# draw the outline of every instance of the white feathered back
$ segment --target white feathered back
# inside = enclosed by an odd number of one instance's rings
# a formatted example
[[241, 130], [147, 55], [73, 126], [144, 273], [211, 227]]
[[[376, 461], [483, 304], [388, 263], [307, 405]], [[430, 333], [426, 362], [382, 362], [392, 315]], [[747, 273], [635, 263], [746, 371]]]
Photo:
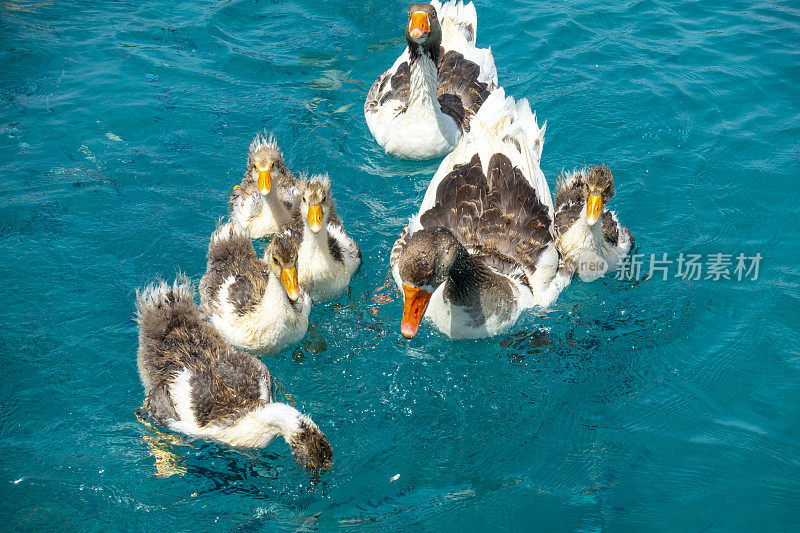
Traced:
[[421, 206], [420, 213], [433, 206], [437, 188], [442, 179], [451, 171], [454, 165], [469, 162], [475, 154], [479, 154], [485, 174], [492, 155], [499, 152], [509, 157], [513, 165], [519, 167], [531, 186], [536, 189], [540, 201], [548, 207], [552, 219], [554, 209], [549, 187], [540, 166], [546, 123], [540, 128], [527, 100], [515, 101], [513, 97], [506, 97], [504, 90], [498, 87], [488, 98], [470, 124], [470, 131], [464, 135], [452, 153], [445, 157], [431, 181]]
[[[474, 4], [471, 2], [465, 5], [461, 0], [452, 0], [443, 4], [437, 0], [433, 0], [429, 3], [437, 10], [438, 18], [443, 21], [448, 18], [455, 25], [456, 25], [466, 40], [474, 44], [476, 40], [477, 32], [477, 14]], [[471, 26], [472, 32], [468, 31]]]

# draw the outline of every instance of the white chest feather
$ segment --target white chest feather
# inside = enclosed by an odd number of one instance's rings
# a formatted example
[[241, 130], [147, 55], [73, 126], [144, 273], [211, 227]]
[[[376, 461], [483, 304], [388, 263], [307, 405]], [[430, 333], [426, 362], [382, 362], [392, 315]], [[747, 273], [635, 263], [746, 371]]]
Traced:
[[[301, 285], [307, 288], [314, 302], [319, 303], [327, 302], [337, 298], [342, 294], [349, 284], [351, 277], [360, 265], [355, 248], [355, 243], [337, 226], [328, 225], [325, 231], [314, 234], [306, 227], [304, 237], [298, 253], [298, 280]], [[336, 260], [331, 254], [328, 241], [328, 235], [337, 242], [342, 254], [342, 261]]]
[[269, 195], [265, 196], [258, 192], [240, 197], [232, 207], [231, 217], [242, 227], [247, 229], [253, 238], [261, 238], [278, 232], [290, 220], [290, 214], [286, 207], [279, 199], [277, 190], [273, 190]]
[[290, 214], [278, 197], [278, 191], [274, 189], [266, 196], [262, 196], [263, 200], [263, 207], [257, 215], [251, 218], [249, 228], [253, 237], [258, 238], [276, 233], [287, 223], [289, 222]]
[[457, 339], [470, 339], [483, 338], [499, 334], [505, 331], [515, 323], [523, 309], [517, 305], [509, 316], [501, 317], [496, 314], [490, 314], [477, 320], [473, 314], [468, 310], [445, 301], [443, 295], [443, 286], [440, 286], [433, 294], [425, 316], [434, 326], [447, 336]]
[[586, 221], [586, 208], [585, 206], [577, 221], [565, 232], [558, 237], [558, 248], [564, 262], [571, 262], [575, 265], [577, 273], [583, 278], [588, 281], [595, 279], [607, 271], [612, 271], [617, 267], [620, 257], [626, 254], [620, 248], [606, 241], [602, 231], [602, 219], [590, 226]]
[[249, 350], [270, 354], [275, 353], [300, 340], [306, 334], [311, 303], [307, 292], [301, 291], [299, 309], [290, 303], [280, 282], [272, 276], [262, 300], [251, 312], [240, 316], [229, 300], [228, 288], [236, 280], [232, 275], [221, 286], [218, 297], [218, 302], [211, 317], [212, 323], [228, 342]]
[[279, 228], [279, 224], [273, 215], [269, 210], [264, 209], [253, 217], [248, 220], [246, 226], [249, 231], [252, 238], [261, 238], [278, 232]]
[[424, 54], [410, 65], [410, 96], [406, 110], [398, 115], [390, 124], [385, 139], [384, 149], [390, 154], [413, 159], [427, 159], [444, 155], [454, 148], [461, 134], [457, 125], [451, 117], [442, 113], [437, 97], [438, 75], [436, 64]]

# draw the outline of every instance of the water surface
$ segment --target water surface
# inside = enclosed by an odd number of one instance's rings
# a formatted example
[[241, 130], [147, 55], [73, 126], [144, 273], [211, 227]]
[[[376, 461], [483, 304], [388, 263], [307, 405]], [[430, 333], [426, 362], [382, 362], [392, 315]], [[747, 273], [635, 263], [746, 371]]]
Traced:
[[[507, 529], [612, 530], [792, 530], [800, 523], [800, 384], [797, 189], [800, 172], [800, 12], [791, 2], [595, 1], [478, 3], [478, 42], [493, 49], [501, 83], [514, 97], [528, 97], [547, 129], [542, 166], [552, 187], [560, 170], [605, 162], [614, 172], [617, 194], [611, 204], [636, 237], [638, 253], [676, 259], [680, 253], [763, 255], [758, 280], [687, 280], [674, 277], [635, 282], [612, 279], [570, 285], [546, 316], [526, 315], [508, 336], [480, 341], [450, 341], [425, 325], [412, 343], [398, 335], [402, 305], [388, 278], [388, 251], [407, 218], [414, 212], [439, 161], [405, 162], [383, 154], [368, 133], [361, 109], [370, 84], [401, 53], [405, 2], [236, 1], [214, 2], [64, 2], [12, 0], [0, 3], [0, 279], [4, 279], [0, 336], [4, 364], [0, 392], [0, 530], [109, 530], [470, 530], [504, 525]], [[295, 466], [284, 443], [250, 453], [177, 436], [140, 424], [133, 415], [143, 396], [135, 364], [134, 291], [159, 276], [170, 279], [183, 270], [196, 282], [203, 275], [208, 238], [226, 208], [226, 195], [242, 176], [247, 145], [263, 127], [276, 133], [291, 169], [331, 173], [339, 213], [365, 255], [349, 296], [313, 311], [305, 342], [265, 360], [280, 384], [279, 396], [312, 415], [334, 445], [334, 467], [316, 480]]]

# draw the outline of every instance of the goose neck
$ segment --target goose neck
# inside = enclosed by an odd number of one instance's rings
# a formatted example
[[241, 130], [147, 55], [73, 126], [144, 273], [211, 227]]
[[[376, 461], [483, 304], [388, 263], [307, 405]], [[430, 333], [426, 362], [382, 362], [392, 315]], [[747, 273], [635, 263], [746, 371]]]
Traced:
[[411, 55], [409, 63], [410, 73], [410, 87], [409, 108], [420, 108], [431, 109], [437, 112], [442, 112], [437, 98], [438, 80], [438, 68], [436, 63], [429, 53], [424, 50], [420, 50], [416, 53]]

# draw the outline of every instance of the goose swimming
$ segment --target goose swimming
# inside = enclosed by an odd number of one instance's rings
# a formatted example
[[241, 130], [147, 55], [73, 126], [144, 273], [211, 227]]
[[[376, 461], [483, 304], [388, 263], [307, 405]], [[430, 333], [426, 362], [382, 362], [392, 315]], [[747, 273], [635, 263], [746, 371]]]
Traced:
[[252, 238], [261, 238], [275, 233], [291, 222], [293, 210], [299, 199], [298, 180], [285, 164], [283, 155], [273, 135], [265, 133], [256, 136], [249, 148], [246, 172], [240, 184], [235, 187], [229, 198], [229, 206], [230, 218], [249, 232]]
[[208, 315], [210, 321], [228, 342], [238, 347], [262, 353], [273, 354], [300, 341], [307, 331], [311, 300], [306, 289], [298, 282], [297, 265], [297, 252], [301, 236], [289, 226], [274, 236], [263, 258], [259, 259], [247, 232], [235, 224], [228, 222], [219, 226], [210, 239], [207, 270], [200, 282], [201, 310]]
[[476, 48], [477, 17], [474, 4], [454, 0], [443, 4], [435, 0], [428, 4], [414, 4], [409, 9], [405, 33], [407, 48], [389, 69], [371, 87], [364, 106], [365, 117], [370, 131], [376, 140], [388, 153], [402, 158], [422, 160], [442, 156], [452, 151], [464, 131], [469, 129], [471, 119], [489, 95], [498, 85], [497, 72], [491, 50]]
[[473, 119], [471, 128], [452, 153], [445, 158], [431, 181], [419, 210], [399, 236], [392, 250], [390, 261], [393, 277], [405, 297], [401, 333], [409, 339], [415, 335], [424, 315], [441, 331], [452, 338], [475, 338], [496, 335], [511, 327], [525, 308], [547, 308], [569, 281], [569, 275], [558, 270], [558, 256], [554, 238], [552, 201], [547, 183], [539, 167], [543, 144], [545, 126], [540, 129], [526, 99], [515, 101], [498, 88]]
[[348, 286], [352, 277], [361, 265], [362, 258], [360, 248], [346, 232], [341, 221], [335, 211], [331, 190], [330, 178], [326, 174], [313, 176], [302, 182], [300, 206], [297, 221], [302, 238], [298, 253], [298, 277], [300, 285], [307, 287], [314, 303], [328, 302], [339, 297]]
[[616, 214], [605, 207], [615, 194], [612, 172], [604, 164], [563, 175], [558, 181], [555, 202], [555, 223], [557, 238], [557, 245], [563, 264], [569, 269], [576, 272], [585, 281], [591, 281], [618, 267], [620, 260], [628, 254], [635, 242], [630, 231], [619, 222]]
[[268, 446], [280, 435], [289, 444], [293, 457], [300, 466], [313, 470], [325, 470], [331, 466], [332, 449], [327, 438], [311, 419], [290, 405], [274, 402], [272, 377], [269, 370], [259, 359], [230, 347], [220, 335], [202, 316], [194, 302], [194, 288], [185, 276], [180, 276], [173, 285], [157, 283], [137, 292], [136, 302], [139, 331], [138, 367], [146, 398], [142, 406], [148, 416], [157, 423], [174, 431], [197, 437], [208, 438], [234, 446], [260, 448]]

